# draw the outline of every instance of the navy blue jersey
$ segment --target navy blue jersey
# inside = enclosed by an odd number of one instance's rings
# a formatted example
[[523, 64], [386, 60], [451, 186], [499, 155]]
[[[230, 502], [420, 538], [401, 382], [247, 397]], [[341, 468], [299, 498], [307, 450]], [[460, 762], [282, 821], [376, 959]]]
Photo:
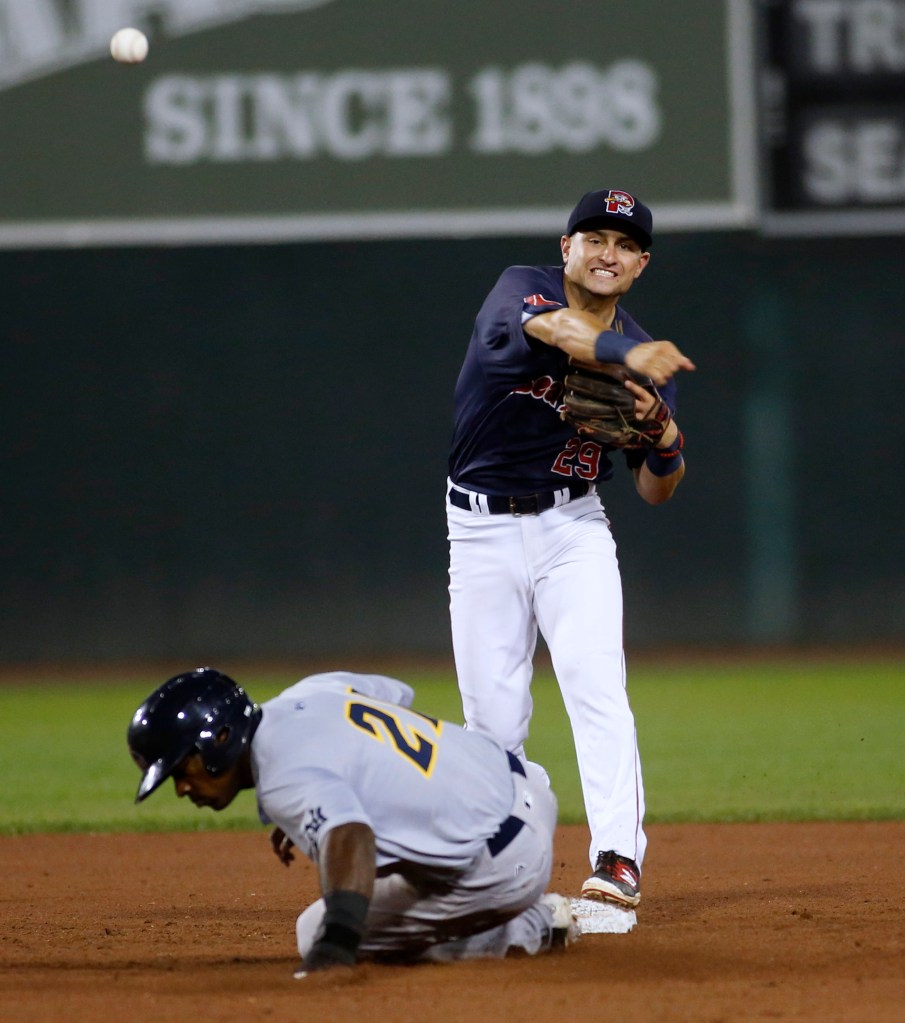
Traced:
[[[450, 480], [462, 487], [487, 494], [524, 495], [559, 489], [571, 482], [600, 482], [613, 476], [613, 466], [607, 456], [613, 449], [579, 435], [574, 427], [559, 419], [568, 358], [561, 350], [526, 335], [522, 325], [532, 317], [567, 305], [562, 266], [513, 266], [503, 272], [479, 311], [455, 391], [455, 423], [449, 465]], [[653, 339], [618, 305], [613, 330], [640, 343]], [[659, 390], [664, 401], [675, 411], [675, 385], [672, 380]], [[644, 459], [644, 452], [625, 452], [629, 466], [638, 466]]]

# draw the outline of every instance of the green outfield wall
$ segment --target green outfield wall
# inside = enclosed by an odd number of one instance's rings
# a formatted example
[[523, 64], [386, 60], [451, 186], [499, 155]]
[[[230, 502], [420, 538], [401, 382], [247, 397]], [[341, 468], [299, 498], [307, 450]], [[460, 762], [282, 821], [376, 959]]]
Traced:
[[[314, 242], [266, 246], [0, 251], [0, 316], [4, 339], [2, 423], [2, 656], [6, 662], [66, 659], [278, 657], [340, 652], [448, 653], [444, 492], [452, 391], [475, 312], [500, 269], [511, 263], [556, 262], [558, 247], [553, 237]], [[901, 392], [905, 377], [905, 329], [902, 312], [905, 246], [901, 237], [767, 240], [750, 233], [691, 233], [658, 236], [650, 268], [624, 304], [652, 334], [675, 340], [699, 367], [681, 381], [679, 415], [687, 437], [688, 475], [670, 505], [650, 509], [634, 496], [626, 471], [602, 490], [619, 546], [627, 599], [626, 642], [636, 649], [689, 644], [897, 642], [905, 633], [905, 540]]]

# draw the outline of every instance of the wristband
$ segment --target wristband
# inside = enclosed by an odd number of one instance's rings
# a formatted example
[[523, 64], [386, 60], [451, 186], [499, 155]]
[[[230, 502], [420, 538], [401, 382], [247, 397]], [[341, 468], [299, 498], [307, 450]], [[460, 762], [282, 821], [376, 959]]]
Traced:
[[338, 890], [324, 896], [325, 913], [314, 942], [304, 962], [305, 970], [325, 969], [333, 965], [352, 965], [356, 962], [357, 950], [364, 932], [369, 900], [366, 896], [354, 891]]
[[595, 341], [594, 356], [597, 361], [603, 363], [623, 363], [627, 353], [640, 342], [625, 336], [613, 330], [608, 329], [601, 332]]
[[647, 467], [652, 474], [658, 477], [665, 477], [674, 473], [683, 462], [682, 450], [684, 446], [684, 436], [679, 430], [676, 437], [667, 448], [659, 448], [653, 447], [648, 450], [645, 460]]

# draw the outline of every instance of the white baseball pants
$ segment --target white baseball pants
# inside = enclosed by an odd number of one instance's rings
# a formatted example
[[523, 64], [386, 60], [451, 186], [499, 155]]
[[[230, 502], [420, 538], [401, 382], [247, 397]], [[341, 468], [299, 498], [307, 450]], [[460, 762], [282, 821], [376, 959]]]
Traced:
[[[367, 928], [359, 950], [363, 958], [393, 957], [408, 961], [444, 961], [481, 958], [501, 958], [514, 949], [533, 955], [550, 949], [552, 910], [540, 902], [550, 878], [557, 811], [556, 799], [547, 782], [545, 773], [534, 764], [527, 764], [526, 779], [514, 773], [513, 815], [526, 822], [516, 836], [494, 856], [487, 846], [465, 871], [449, 874], [442, 884], [426, 876], [420, 883], [415, 870], [376, 878], [367, 918]], [[296, 926], [297, 947], [303, 960], [312, 946], [325, 909], [320, 898], [299, 915]]]
[[447, 505], [450, 548], [450, 610], [454, 653], [466, 727], [491, 734], [509, 751], [523, 758], [533, 705], [530, 690], [538, 628], [546, 641], [573, 732], [586, 813], [591, 833], [589, 859], [593, 868], [598, 851], [613, 850], [641, 865], [647, 843], [643, 829], [644, 797], [634, 720], [627, 696], [623, 647], [623, 610], [621, 581], [615, 545], [599, 496], [595, 492], [534, 515], [488, 514]]

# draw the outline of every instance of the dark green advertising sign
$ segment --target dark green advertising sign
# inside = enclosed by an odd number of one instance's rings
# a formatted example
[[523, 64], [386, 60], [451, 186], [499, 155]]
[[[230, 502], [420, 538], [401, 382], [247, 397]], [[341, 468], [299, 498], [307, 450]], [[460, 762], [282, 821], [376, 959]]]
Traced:
[[[650, 0], [573, 0], [568, 5], [490, 0], [478, 3], [396, 0], [0, 0], [0, 123], [5, 146], [0, 176], [0, 244], [7, 246], [76, 244], [239, 241], [361, 236], [545, 233], [558, 230], [577, 195], [590, 188], [618, 187], [637, 192], [654, 209], [660, 229], [738, 226], [752, 221], [749, 27], [746, 0], [700, 0], [692, 5]], [[117, 64], [110, 55], [110, 38], [124, 25], [142, 29], [150, 39], [150, 54], [139, 64]]]

